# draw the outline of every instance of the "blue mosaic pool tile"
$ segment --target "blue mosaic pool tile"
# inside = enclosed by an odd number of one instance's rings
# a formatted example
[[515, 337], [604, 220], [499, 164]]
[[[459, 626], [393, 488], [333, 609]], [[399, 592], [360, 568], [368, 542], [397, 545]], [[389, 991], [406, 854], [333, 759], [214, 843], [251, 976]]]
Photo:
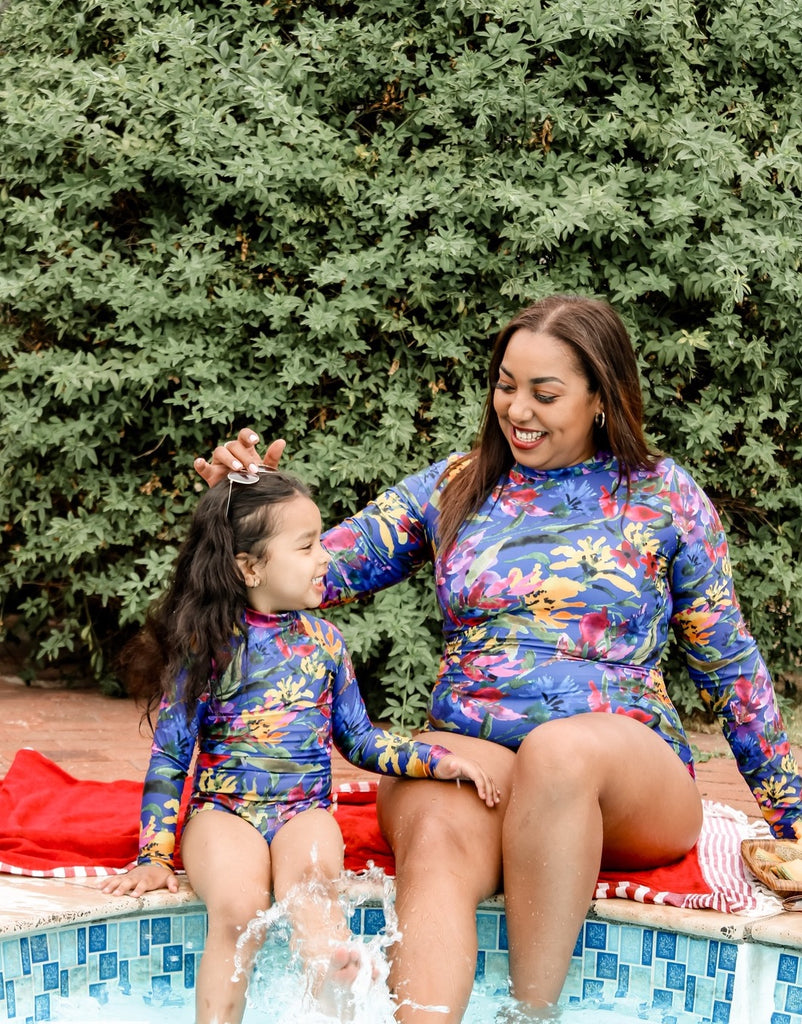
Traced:
[[192, 953], [186, 953], [184, 957], [183, 980], [185, 990], [194, 990], [196, 974], [196, 955]]
[[716, 997], [714, 980], [697, 975], [696, 979], [693, 1012], [704, 1018], [710, 1019], [712, 1015], [714, 1002]]
[[788, 985], [786, 991], [786, 996], [784, 1004], [781, 1008], [787, 1012], [798, 1014], [802, 1014], [802, 988], [796, 986]]
[[119, 961], [118, 982], [120, 990], [126, 995], [130, 994], [131, 990], [129, 971], [129, 961], [124, 959]]
[[477, 953], [477, 955], [474, 976], [475, 980], [480, 981], [484, 980], [485, 970], [485, 952], [480, 949]]
[[69, 998], [70, 994], [70, 975], [68, 970], [62, 969], [60, 972], [60, 976], [59, 993], [60, 997], [64, 999]]
[[19, 940], [22, 969], [23, 974], [29, 975], [31, 972], [30, 942], [28, 938], [22, 938]]
[[42, 963], [50, 959], [48, 948], [48, 936], [44, 934], [30, 936], [30, 957], [33, 964]]
[[601, 952], [597, 954], [595, 969], [597, 978], [618, 980], [618, 955], [614, 953], [605, 953]]
[[722, 942], [719, 947], [718, 966], [721, 970], [734, 971], [736, 962], [737, 952], [737, 946], [732, 943]]
[[662, 931], [657, 931], [655, 943], [655, 956], [664, 959], [675, 959], [676, 955], [677, 935], [674, 933], [670, 933]]
[[51, 962], [42, 965], [42, 989], [46, 992], [59, 989], [60, 985], [60, 975], [58, 962]]
[[770, 1024], [792, 1024], [791, 1016], [787, 1014], [779, 1013], [773, 1013], [771, 1019]]
[[642, 931], [641, 954], [641, 962], [644, 966], [652, 964], [653, 956], [654, 933], [647, 929]]
[[49, 1021], [51, 1017], [50, 1010], [50, 997], [46, 994], [35, 996], [34, 1005], [34, 1020], [38, 1022], [41, 1021]]
[[616, 998], [625, 998], [629, 993], [629, 978], [630, 966], [622, 963], [619, 967], [616, 992], [615, 993]]
[[88, 949], [90, 953], [98, 953], [107, 950], [108, 928], [106, 924], [99, 924], [97, 925], [90, 925], [88, 931]]
[[117, 978], [118, 974], [117, 967], [117, 954], [112, 952], [107, 952], [100, 955], [98, 959], [98, 978], [102, 981], [108, 981]]
[[152, 919], [151, 923], [150, 940], [152, 945], [162, 945], [169, 944], [172, 940], [171, 921], [171, 917], [159, 917]]
[[607, 946], [607, 925], [602, 922], [586, 922], [584, 933], [584, 944], [586, 948], [597, 950], [606, 950]]
[[582, 986], [582, 999], [586, 1001], [591, 1000], [600, 1000], [603, 996], [603, 985], [601, 981], [590, 979], [585, 979]]
[[59, 962], [62, 968], [68, 968], [77, 965], [77, 933], [75, 929], [65, 929], [58, 934], [57, 948], [53, 952], [57, 954]]
[[630, 974], [629, 993], [632, 998], [644, 1000], [648, 999], [652, 990], [652, 984], [651, 973], [649, 968], [633, 966], [630, 970]]
[[137, 956], [139, 951], [139, 935], [137, 923], [133, 921], [125, 921], [120, 923], [118, 931], [118, 953], [121, 958], [132, 958]]
[[158, 1003], [168, 1001], [172, 995], [172, 982], [170, 976], [153, 976], [151, 991], [153, 1000]]
[[693, 975], [686, 979], [685, 996], [683, 1007], [684, 1010], [689, 1013], [694, 1011], [696, 986], [696, 979]]
[[8, 1017], [12, 1018], [16, 1016], [16, 999], [15, 984], [13, 980], [6, 983], [5, 990], [6, 1012]]
[[697, 975], [706, 974], [708, 959], [709, 940], [691, 937], [688, 943], [686, 963], [690, 974]]
[[506, 916], [502, 914], [499, 924], [499, 944], [498, 948], [501, 950], [508, 951], [509, 949]]
[[777, 979], [783, 982], [787, 982], [792, 984], [796, 982], [799, 968], [799, 956], [781, 953], [779, 957], [777, 975]]
[[477, 913], [477, 932], [479, 949], [498, 949], [498, 943], [499, 913], [489, 913], [481, 911]]
[[101, 1005], [106, 1005], [109, 1000], [108, 984], [105, 982], [100, 982], [96, 983], [90, 984], [88, 990], [90, 998], [95, 999]]
[[623, 962], [631, 964], [641, 964], [641, 949], [642, 941], [640, 929], [634, 928], [620, 928], [619, 954]]
[[712, 1024], [729, 1024], [731, 1008], [730, 1004], [726, 1002], [716, 1001], [713, 1006], [712, 1020]]
[[140, 956], [144, 956], [148, 954], [150, 949], [150, 921], [147, 919], [142, 919], [139, 924], [139, 952]]
[[179, 945], [171, 945], [163, 947], [162, 955], [162, 973], [175, 973], [183, 971], [183, 946]]
[[652, 999], [652, 1006], [656, 1008], [665, 1009], [669, 1009], [673, 1007], [673, 994], [670, 990], [656, 988], [653, 992]]
[[86, 928], [82, 927], [77, 929], [77, 965], [85, 965], [87, 962], [87, 933]]
[[485, 986], [495, 994], [501, 994], [508, 992], [509, 976], [509, 965], [508, 956], [505, 952], [488, 950], [485, 954]]
[[376, 935], [380, 933], [384, 927], [385, 923], [384, 913], [382, 909], [378, 908], [365, 908], [363, 915], [363, 930], [362, 934], [369, 935]]
[[675, 990], [684, 990], [686, 982], [686, 968], [684, 964], [679, 962], [671, 961], [666, 964], [666, 979], [665, 983], [667, 988]]
[[202, 950], [205, 944], [206, 934], [206, 915], [199, 913], [187, 914], [184, 923], [184, 944], [186, 949]]

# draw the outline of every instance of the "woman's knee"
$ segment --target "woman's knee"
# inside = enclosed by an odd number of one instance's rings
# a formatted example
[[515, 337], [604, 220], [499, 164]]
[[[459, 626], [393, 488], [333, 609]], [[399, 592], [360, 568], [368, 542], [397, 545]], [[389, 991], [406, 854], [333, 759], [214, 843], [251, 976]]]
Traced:
[[512, 782], [513, 792], [522, 790], [531, 795], [540, 794], [561, 800], [566, 793], [576, 795], [597, 789], [597, 776], [602, 767], [603, 751], [592, 729], [588, 729], [574, 719], [558, 719], [543, 723], [530, 732], [521, 745], [516, 756]]

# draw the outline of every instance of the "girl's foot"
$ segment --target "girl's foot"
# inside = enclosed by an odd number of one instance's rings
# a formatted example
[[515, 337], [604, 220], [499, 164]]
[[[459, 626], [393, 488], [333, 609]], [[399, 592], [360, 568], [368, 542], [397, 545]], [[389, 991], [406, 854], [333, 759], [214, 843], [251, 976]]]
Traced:
[[[322, 1012], [340, 1021], [352, 1020], [354, 1013], [354, 984], [362, 971], [368, 967], [364, 960], [368, 955], [367, 951], [360, 943], [351, 943], [336, 947], [324, 972], [317, 993], [317, 1001]], [[376, 981], [379, 975], [376, 966], [371, 960], [369, 965], [371, 973], [371, 982]]]

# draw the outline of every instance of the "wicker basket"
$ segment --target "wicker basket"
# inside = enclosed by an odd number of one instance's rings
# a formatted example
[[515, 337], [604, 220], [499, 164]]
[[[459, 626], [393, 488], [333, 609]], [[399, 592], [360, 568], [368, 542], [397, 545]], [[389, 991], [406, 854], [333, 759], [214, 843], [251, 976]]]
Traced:
[[777, 840], [769, 839], [765, 840], [741, 840], [741, 852], [744, 862], [752, 873], [765, 885], [773, 891], [779, 894], [785, 895], [802, 893], [802, 881], [782, 879], [770, 871], [764, 863], [755, 860], [755, 852], [759, 849], [771, 850], [776, 844]]

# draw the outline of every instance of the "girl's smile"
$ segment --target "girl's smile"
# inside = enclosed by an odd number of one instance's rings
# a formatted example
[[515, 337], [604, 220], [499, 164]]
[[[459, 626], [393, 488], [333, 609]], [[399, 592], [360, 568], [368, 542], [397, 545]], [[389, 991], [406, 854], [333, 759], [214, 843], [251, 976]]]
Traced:
[[311, 499], [300, 493], [277, 507], [277, 529], [271, 534], [265, 553], [258, 557], [246, 554], [238, 555], [238, 561], [249, 589], [248, 600], [251, 607], [265, 614], [319, 607], [325, 588], [325, 578], [330, 558], [320, 542], [322, 525], [319, 509]]

